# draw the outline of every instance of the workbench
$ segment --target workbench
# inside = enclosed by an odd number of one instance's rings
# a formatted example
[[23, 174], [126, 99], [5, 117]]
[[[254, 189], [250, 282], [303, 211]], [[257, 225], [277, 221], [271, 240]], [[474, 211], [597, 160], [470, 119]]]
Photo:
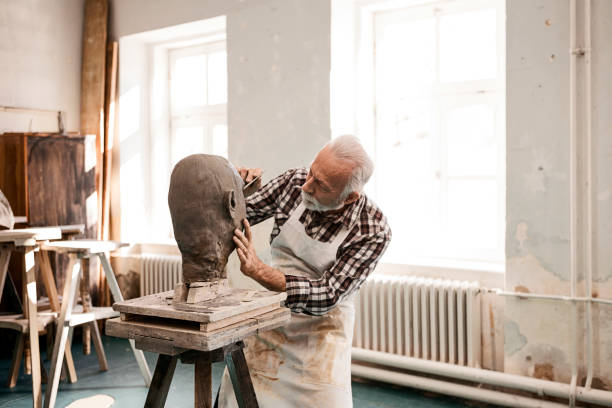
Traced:
[[286, 293], [232, 289], [228, 288], [216, 298], [186, 306], [179, 309], [173, 303], [174, 292], [170, 291], [116, 303], [112, 307], [121, 313], [119, 318], [108, 320], [106, 324], [107, 335], [135, 340], [136, 348], [160, 354], [145, 404], [145, 408], [159, 408], [164, 406], [177, 361], [195, 364], [195, 387], [194, 398], [196, 407], [212, 407], [211, 363], [218, 361], [226, 361], [239, 406], [251, 408], [258, 406], [243, 351], [245, 337], [287, 324], [291, 318], [289, 309], [280, 305], [286, 299]]

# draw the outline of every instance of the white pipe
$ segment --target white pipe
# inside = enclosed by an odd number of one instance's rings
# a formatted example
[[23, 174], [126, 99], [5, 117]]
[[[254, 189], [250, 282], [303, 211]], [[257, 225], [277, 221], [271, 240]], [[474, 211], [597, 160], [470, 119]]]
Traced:
[[595, 303], [608, 304], [612, 305], [612, 299], [603, 299], [588, 297], [575, 297], [559, 295], [551, 295], [532, 293], [517, 292], [505, 291], [494, 289], [496, 290], [489, 290], [489, 292], [495, 293], [501, 296], [508, 296], [529, 299], [556, 300], [568, 301], [577, 302], [590, 302]]
[[[570, 399], [571, 388], [568, 384], [544, 380], [518, 375], [433, 361], [353, 347], [352, 352], [352, 361], [359, 361], [415, 371], [454, 379], [510, 388], [530, 392], [540, 396], [546, 396], [565, 399]], [[612, 406], [612, 392], [592, 389], [588, 389], [578, 386], [576, 396], [578, 401], [606, 406]], [[357, 365], [353, 363], [353, 369]]]
[[565, 405], [557, 403], [520, 396], [507, 394], [502, 392], [484, 389], [463, 385], [397, 372], [385, 370], [378, 368], [356, 365], [352, 365], [352, 373], [357, 376], [371, 379], [380, 380], [398, 385], [410, 387], [472, 400], [476, 400], [495, 405], [516, 408], [564, 408]]
[[[576, 0], [570, 0], [570, 8], [569, 12], [570, 22], [570, 55], [569, 78], [570, 140], [570, 297], [576, 298], [577, 275], [578, 263], [577, 239], [578, 227], [577, 204], [578, 197], [577, 190], [577, 168], [576, 157], [577, 153], [576, 104], [576, 55], [575, 51], [576, 45]], [[571, 302], [572, 316], [571, 324], [572, 336], [571, 377], [571, 390], [569, 398], [570, 407], [574, 408], [576, 399], [577, 375], [577, 354], [578, 332], [577, 327], [578, 323], [577, 302]]]
[[[586, 263], [586, 297], [592, 300], [593, 258], [592, 240], [593, 234], [593, 215], [592, 198], [593, 190], [592, 163], [593, 159], [592, 152], [592, 135], [591, 112], [592, 103], [591, 98], [592, 85], [591, 82], [591, 0], [585, 0], [585, 6], [584, 10], [585, 16], [585, 109], [586, 152], [585, 154], [586, 160], [586, 214], [586, 235], [585, 239]], [[586, 390], [591, 388], [593, 373], [593, 338], [592, 315], [592, 302], [588, 301], [586, 305], [587, 343], [586, 341], [587, 353], [587, 377], [585, 385]]]

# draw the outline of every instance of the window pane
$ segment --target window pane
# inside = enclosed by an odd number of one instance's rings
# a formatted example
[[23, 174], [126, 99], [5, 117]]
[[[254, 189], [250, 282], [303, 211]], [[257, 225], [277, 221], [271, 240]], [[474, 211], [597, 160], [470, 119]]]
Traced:
[[385, 26], [381, 41], [377, 41], [377, 96], [380, 101], [390, 98], [398, 99], [405, 95], [417, 93], [424, 88], [430, 87], [435, 79], [435, 21], [432, 17], [427, 19], [415, 20]]
[[496, 13], [495, 9], [491, 9], [457, 14], [440, 16], [440, 81], [444, 83], [473, 80], [492, 79], [496, 77], [497, 60], [496, 37]]
[[377, 143], [376, 165], [377, 181], [377, 198], [382, 205], [392, 227], [394, 236], [386, 257], [387, 262], [402, 262], [406, 256], [416, 252], [429, 251], [440, 222], [438, 203], [439, 181], [434, 150], [435, 142], [432, 131], [432, 117], [431, 106], [425, 101], [419, 100], [412, 104], [397, 105], [397, 121], [395, 115], [379, 123]]
[[498, 240], [498, 194], [496, 180], [450, 180], [448, 184], [448, 234], [451, 248], [460, 249], [470, 249], [493, 250], [497, 248]]
[[221, 52], [216, 52], [208, 55], [208, 104], [210, 105], [223, 103], [227, 103], [227, 56], [225, 51]]
[[178, 127], [173, 133], [171, 151], [172, 169], [175, 164], [183, 158], [195, 153], [206, 153], [205, 148], [205, 128], [202, 126], [193, 126], [189, 127]]
[[213, 127], [212, 142], [212, 154], [221, 156], [227, 158], [228, 156], [228, 142], [227, 125], [216, 125]]
[[489, 105], [473, 105], [453, 109], [448, 113], [446, 125], [447, 147], [447, 166], [449, 176], [495, 176], [497, 172], [498, 160], [495, 126], [494, 109]]
[[183, 57], [175, 59], [172, 75], [171, 87], [172, 105], [172, 109], [179, 109], [197, 106], [201, 106], [206, 104], [206, 62], [206, 55], [194, 55], [192, 56]]

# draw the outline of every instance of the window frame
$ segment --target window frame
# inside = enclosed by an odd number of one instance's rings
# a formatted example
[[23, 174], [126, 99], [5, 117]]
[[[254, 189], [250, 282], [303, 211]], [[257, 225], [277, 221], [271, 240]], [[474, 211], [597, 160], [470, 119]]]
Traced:
[[[496, 36], [497, 60], [496, 78], [449, 83], [439, 83], [439, 61], [440, 47], [436, 47], [435, 77], [436, 81], [431, 94], [427, 94], [426, 97], [433, 95], [437, 119], [445, 118], [451, 107], [474, 105], [467, 100], [490, 99], [488, 105], [494, 108], [497, 149], [497, 175], [489, 178], [497, 180], [498, 209], [496, 250], [464, 251], [449, 252], [443, 255], [416, 257], [410, 259], [407, 264], [426, 265], [455, 264], [459, 266], [482, 264], [494, 265], [491, 269], [502, 272], [505, 261], [505, 216], [506, 210], [505, 189], [506, 185], [505, 166], [506, 143], [505, 126], [505, 0], [457, 0], [455, 1], [434, 1], [401, 7], [385, 7], [383, 2], [373, 3], [368, 1], [361, 9], [360, 20], [356, 27], [360, 28], [358, 61], [367, 68], [357, 67], [358, 88], [357, 117], [356, 124], [357, 132], [367, 149], [376, 157], [378, 128], [381, 114], [380, 103], [377, 93], [376, 45], [380, 38], [381, 22], [387, 23], [427, 17], [436, 17], [436, 39], [439, 40], [439, 17], [449, 14], [474, 11], [487, 8], [496, 10], [496, 27], [498, 31]], [[440, 181], [443, 185], [443, 197], [440, 208], [447, 206], [448, 181], [455, 178], [448, 175], [446, 154], [447, 150], [445, 124], [445, 119], [437, 125], [442, 128], [435, 131], [439, 139], [437, 149], [440, 154]], [[375, 173], [370, 191], [376, 197], [379, 183]], [[463, 94], [463, 103], [448, 100]], [[484, 179], [488, 177], [463, 177], [463, 179]], [[371, 119], [363, 118], [369, 114]]]

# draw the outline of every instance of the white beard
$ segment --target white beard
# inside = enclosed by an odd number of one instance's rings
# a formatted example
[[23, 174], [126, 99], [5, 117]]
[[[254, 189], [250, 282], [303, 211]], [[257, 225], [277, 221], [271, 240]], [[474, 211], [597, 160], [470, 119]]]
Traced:
[[344, 206], [344, 201], [330, 205], [323, 205], [311, 195], [302, 190], [301, 192], [302, 200], [304, 207], [309, 210], [315, 211], [322, 212], [340, 209]]

